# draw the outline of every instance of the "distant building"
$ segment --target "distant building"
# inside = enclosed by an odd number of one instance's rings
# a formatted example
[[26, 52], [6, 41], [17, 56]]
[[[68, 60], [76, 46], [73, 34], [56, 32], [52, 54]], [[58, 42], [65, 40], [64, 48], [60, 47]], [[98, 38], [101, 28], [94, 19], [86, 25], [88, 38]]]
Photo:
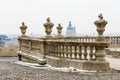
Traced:
[[14, 39], [11, 38], [7, 38], [9, 37], [6, 35], [0, 35], [0, 46], [11, 46], [16, 45], [16, 39], [12, 38]]
[[76, 30], [75, 26], [73, 27], [71, 23], [71, 22], [70, 20], [67, 28], [66, 31], [66, 36], [75, 36], [76, 34]]
[[4, 40], [8, 38], [8, 36], [6, 35], [0, 35], [0, 40]]

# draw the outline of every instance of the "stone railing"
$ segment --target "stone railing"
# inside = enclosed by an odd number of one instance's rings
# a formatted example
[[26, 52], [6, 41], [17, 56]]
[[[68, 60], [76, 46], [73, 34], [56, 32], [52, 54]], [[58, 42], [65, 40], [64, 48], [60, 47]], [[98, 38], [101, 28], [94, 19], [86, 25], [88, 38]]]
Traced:
[[[87, 69], [92, 70], [101, 69], [99, 66], [99, 68], [93, 65], [94, 62], [95, 63], [100, 61], [104, 61], [103, 62], [101, 65], [105, 67], [104, 68], [104, 69], [108, 69], [108, 67], [107, 68], [104, 66], [109, 66], [108, 65], [108, 64], [106, 65], [105, 57], [104, 48], [107, 46], [109, 46], [109, 43], [103, 42], [100, 43], [96, 42], [76, 42], [66, 41], [54, 40], [38, 39], [24, 38], [20, 38], [18, 39], [20, 47], [19, 51], [21, 51], [22, 53], [20, 53], [20, 52], [18, 54], [24, 57], [30, 58], [31, 57], [27, 56], [28, 55], [29, 55], [37, 57], [44, 59], [47, 59], [47, 63], [50, 64], [54, 65], [52, 66], [63, 67], [63, 66], [70, 67], [70, 66], [81, 69]], [[82, 68], [80, 67], [76, 67], [76, 62], [70, 60], [76, 60], [80, 62], [84, 62], [84, 64], [86, 64], [86, 62], [87, 60], [89, 64], [92, 64], [91, 66], [92, 66], [91, 68], [86, 65], [82, 65], [80, 64], [82, 66]], [[56, 64], [55, 65], [55, 61], [59, 60], [60, 60], [60, 63], [62, 64], [60, 65]], [[19, 57], [19, 61], [20, 60], [24, 61], [26, 59]], [[69, 59], [67, 60], [61, 61], [61, 59]], [[24, 54], [21, 54], [23, 53], [27, 53], [27, 55], [25, 56]], [[55, 58], [56, 58], [58, 59], [54, 61], [55, 60], [51, 60]], [[65, 62], [68, 62], [65, 64], [63, 63]], [[40, 60], [39, 63], [41, 63]], [[105, 61], [105, 64], [102, 64], [104, 63]], [[56, 63], [58, 63], [59, 61], [57, 62]], [[33, 59], [32, 57], [31, 59]], [[84, 68], [83, 67], [84, 66]]]
[[70, 42], [66, 41], [68, 42], [64, 41], [47, 41], [46, 44], [47, 48], [48, 52], [47, 50], [47, 55], [61, 58], [75, 59], [82, 60], [97, 60], [97, 57], [100, 57], [96, 55], [97, 53], [97, 48], [101, 46], [103, 47], [108, 46], [108, 43], [103, 43], [105, 45], [102, 45], [102, 43], [91, 42], [93, 43], [89, 42]]
[[95, 42], [96, 38], [97, 37], [66, 37], [65, 40], [68, 41], [81, 42]]
[[[65, 40], [68, 41], [83, 42], [95, 42], [96, 41], [96, 37], [88, 36], [87, 37], [85, 36], [81, 37], [66, 37]], [[106, 35], [105, 40], [106, 42], [110, 42], [110, 37], [107, 37]]]
[[109, 36], [110, 42], [110, 47], [111, 47], [115, 48], [120, 47], [120, 36], [111, 36], [110, 38]]
[[[102, 42], [103, 43], [93, 42], [75, 42], [67, 41], [51, 40], [47, 40], [43, 39], [45, 40], [39, 39], [23, 38], [19, 38], [18, 40], [19, 42], [19, 46], [20, 44], [19, 49], [20, 51], [31, 54], [34, 56], [35, 54], [35, 56], [44, 55], [44, 56], [46, 55], [62, 58], [76, 59], [81, 60], [97, 60], [97, 55], [96, 55], [98, 50], [96, 49], [100, 47], [106, 48], [104, 47], [109, 46], [109, 43], [105, 42], [104, 43]], [[34, 52], [33, 54], [31, 53]], [[105, 57], [104, 55], [103, 57]]]
[[103, 17], [101, 13], [98, 17], [99, 17], [99, 20], [97, 20], [93, 23], [95, 24], [97, 28], [96, 31], [98, 32], [98, 36], [96, 37], [65, 37], [62, 35], [61, 34], [62, 27], [59, 23], [57, 28], [58, 32], [58, 35], [54, 37], [51, 35], [52, 29], [52, 28], [54, 25], [51, 21], [50, 23], [50, 18], [48, 18], [46, 23], [44, 24], [46, 35], [44, 38], [31, 38], [25, 35], [27, 27], [24, 23], [20, 27], [22, 33], [21, 37], [18, 38], [19, 44], [19, 49], [18, 54], [19, 60], [25, 61], [36, 62], [41, 64], [45, 64], [46, 63], [56, 67], [72, 67], [84, 70], [90, 70], [105, 71], [109, 69], [109, 61], [108, 63], [105, 59], [106, 52], [105, 54], [105, 48], [109, 46], [109, 37], [107, 38], [106, 39], [103, 35], [104, 30], [105, 32], [105, 26], [107, 23], [107, 21], [103, 20]]
[[[82, 37], [67, 37], [66, 36], [65, 41], [78, 42], [95, 42], [96, 38], [97, 37], [87, 36], [88, 37], [84, 36]], [[120, 47], [120, 36], [105, 36], [105, 41], [109, 43], [110, 43], [109, 47], [114, 47], [112, 48], [116, 47], [114, 48], [119, 47]]]

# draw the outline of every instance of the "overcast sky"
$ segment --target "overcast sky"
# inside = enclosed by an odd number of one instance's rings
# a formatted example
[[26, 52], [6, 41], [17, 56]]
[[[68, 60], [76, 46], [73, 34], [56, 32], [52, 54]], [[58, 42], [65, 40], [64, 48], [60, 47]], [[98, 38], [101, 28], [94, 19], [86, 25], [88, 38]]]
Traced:
[[43, 25], [46, 21], [47, 17], [50, 17], [51, 21], [52, 22], [54, 23], [53, 34], [57, 32], [56, 29], [56, 27], [60, 22], [63, 27], [63, 32], [65, 35], [66, 27], [68, 26], [68, 22], [71, 21], [74, 26], [76, 26], [76, 29], [77, 33], [96, 33], [96, 26], [94, 25], [94, 21], [98, 19], [98, 14], [101, 13], [103, 14], [105, 20], [109, 22], [108, 23], [106, 26], [106, 33], [120, 33], [119, 27], [120, 25], [120, 1], [118, 0], [0, 0], [0, 34], [6, 34], [10, 33], [15, 34], [20, 34], [20, 30], [19, 27], [20, 27], [23, 20], [28, 27], [27, 32], [27, 34], [33, 33], [34, 34], [45, 34]]

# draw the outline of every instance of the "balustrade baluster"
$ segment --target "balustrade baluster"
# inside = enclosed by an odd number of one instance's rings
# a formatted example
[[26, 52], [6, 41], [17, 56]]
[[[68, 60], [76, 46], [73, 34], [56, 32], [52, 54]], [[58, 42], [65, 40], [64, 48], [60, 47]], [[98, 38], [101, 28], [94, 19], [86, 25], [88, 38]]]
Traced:
[[56, 58], [57, 56], [57, 47], [55, 43], [54, 48], [54, 54]]
[[58, 56], [61, 57], [60, 52], [60, 45], [58, 45]]
[[75, 44], [74, 49], [74, 58], [77, 59], [77, 46]]
[[63, 57], [62, 50], [62, 45], [60, 45], [60, 53], [61, 57]]
[[65, 57], [64, 50], [64, 45], [62, 45], [62, 57], [64, 58]]
[[85, 48], [84, 51], [84, 59], [87, 60], [87, 46], [83, 47]]
[[66, 45], [66, 53], [65, 51], [66, 55], [66, 58], [68, 58], [68, 45]]
[[58, 52], [58, 45], [56, 45], [56, 56], [59, 57]]
[[93, 46], [91, 46], [90, 49], [90, 54], [89, 52], [90, 58], [91, 61], [93, 58]]
[[78, 55], [80, 60], [82, 60], [82, 51], [80, 50], [82, 50], [80, 45], [79, 47], [79, 55]]
[[72, 46], [70, 46], [70, 59], [72, 59]]
[[51, 55], [54, 56], [54, 45], [53, 43], [52, 48]]
[[61, 45], [59, 45], [59, 51], [60, 59], [62, 57], [61, 54]]
[[60, 54], [59, 45], [57, 45], [57, 49], [58, 57], [60, 57]]

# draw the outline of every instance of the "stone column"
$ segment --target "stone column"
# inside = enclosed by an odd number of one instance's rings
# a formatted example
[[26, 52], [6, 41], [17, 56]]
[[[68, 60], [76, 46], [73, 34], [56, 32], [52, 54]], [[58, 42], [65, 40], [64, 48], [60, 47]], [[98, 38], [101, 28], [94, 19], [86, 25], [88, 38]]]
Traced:
[[51, 21], [50, 23], [50, 18], [47, 18], [47, 22], [42, 25], [45, 27], [45, 31], [47, 35], [46, 34], [46, 38], [52, 38], [51, 34], [52, 30], [52, 29], [54, 25]]
[[105, 36], [104, 38], [103, 33], [105, 30], [105, 26], [107, 23], [107, 21], [103, 20], [103, 17], [101, 13], [100, 15], [98, 15], [99, 20], [97, 20], [93, 23], [97, 26], [98, 37], [96, 39], [96, 50], [95, 57], [96, 55], [96, 60], [101, 61], [105, 61], [105, 53], [106, 55], [105, 51], [105, 47], [108, 46], [109, 42], [108, 44], [105, 40]]

